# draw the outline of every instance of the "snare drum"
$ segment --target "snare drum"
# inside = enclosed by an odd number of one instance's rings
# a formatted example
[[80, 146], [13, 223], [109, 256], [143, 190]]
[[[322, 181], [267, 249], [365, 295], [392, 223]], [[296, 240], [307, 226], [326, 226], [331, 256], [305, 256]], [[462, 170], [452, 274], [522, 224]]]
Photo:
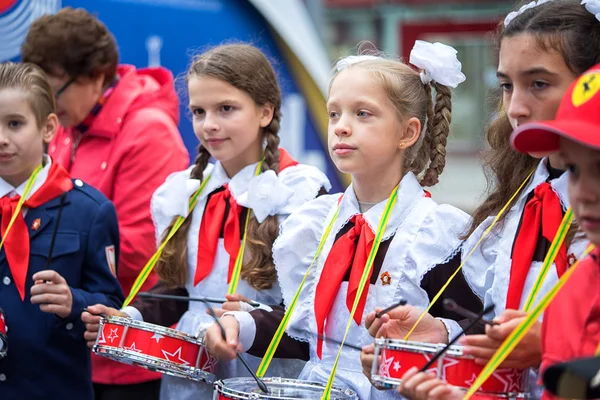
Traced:
[[[325, 385], [313, 382], [275, 377], [262, 379], [267, 386], [269, 390], [268, 394], [261, 391], [253, 378], [232, 378], [220, 380], [214, 383], [215, 390], [214, 391], [213, 400], [246, 399], [282, 400], [303, 399], [320, 399], [325, 389]], [[331, 400], [358, 400], [356, 393], [349, 389], [342, 390], [334, 387], [331, 391]]]
[[93, 349], [94, 353], [122, 363], [134, 365], [165, 374], [210, 383], [214, 382], [216, 359], [210, 355], [203, 345], [203, 340], [169, 328], [117, 316], [109, 316], [100, 318], [99, 333]]
[[[395, 388], [400, 384], [402, 375], [412, 367], [422, 368], [440, 349], [445, 348], [445, 344], [436, 344], [381, 338], [375, 340], [374, 360], [372, 370], [372, 381], [375, 386], [386, 388]], [[451, 346], [448, 350], [427, 372], [435, 372], [437, 377], [455, 386], [463, 388], [470, 388], [484, 367], [476, 364], [473, 357], [463, 354], [463, 346]], [[481, 399], [494, 398], [519, 398], [527, 383], [527, 372], [523, 370], [507, 368], [502, 368], [496, 370], [480, 388], [483, 393]]]
[[8, 345], [7, 336], [8, 332], [8, 328], [6, 324], [6, 316], [1, 308], [0, 309], [0, 360], [6, 357], [7, 353]]

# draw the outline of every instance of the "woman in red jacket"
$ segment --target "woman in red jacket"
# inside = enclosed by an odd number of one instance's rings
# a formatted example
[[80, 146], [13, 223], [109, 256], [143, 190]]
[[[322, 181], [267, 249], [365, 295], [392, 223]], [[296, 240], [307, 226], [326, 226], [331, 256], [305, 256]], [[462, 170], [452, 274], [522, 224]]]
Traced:
[[[65, 129], [58, 133], [49, 146], [49, 154], [71, 173], [72, 177], [80, 179], [97, 188], [115, 204], [121, 233], [121, 240], [118, 277], [124, 292], [128, 293], [138, 273], [155, 251], [155, 235], [150, 213], [150, 197], [169, 174], [186, 168], [190, 161], [177, 127], [179, 116], [178, 98], [174, 89], [172, 73], [163, 68], [138, 69], [128, 65], [118, 65], [117, 46], [113, 37], [104, 24], [82, 9], [65, 8], [56, 14], [43, 16], [33, 23], [22, 46], [22, 60], [38, 64], [47, 74], [55, 92], [59, 122]], [[127, 400], [158, 398], [160, 374], [94, 357], [93, 362], [93, 377], [97, 400], [127, 398]], [[154, 276], [147, 280], [145, 290], [157, 282]], [[107, 251], [107, 259], [114, 265], [114, 253]]]

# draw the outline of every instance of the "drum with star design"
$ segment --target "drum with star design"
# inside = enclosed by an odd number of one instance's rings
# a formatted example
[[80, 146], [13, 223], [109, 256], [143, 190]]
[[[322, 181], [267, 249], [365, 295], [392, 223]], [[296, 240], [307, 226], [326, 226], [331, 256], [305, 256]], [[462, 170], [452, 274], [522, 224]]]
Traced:
[[[259, 400], [257, 399], [274, 400], [313, 399], [320, 399], [324, 391], [325, 386], [319, 383], [295, 379], [287, 379], [278, 377], [262, 378], [270, 393], [262, 392], [253, 378], [243, 378], [230, 378], [220, 380], [214, 383], [215, 390], [214, 391], [213, 400], [246, 399]], [[358, 400], [356, 393], [349, 389], [341, 389], [334, 386], [330, 393], [330, 400]]]
[[[422, 368], [445, 345], [393, 339], [380, 338], [375, 340], [375, 348], [371, 379], [374, 385], [383, 388], [396, 388], [401, 382], [401, 377], [412, 367]], [[457, 387], [468, 388], [472, 385], [484, 367], [476, 364], [473, 357], [464, 354], [461, 346], [450, 346], [449, 350], [427, 371], [435, 373], [437, 377]], [[478, 399], [507, 398], [523, 398], [527, 382], [527, 372], [519, 369], [502, 368], [496, 370], [493, 374], [481, 387]]]
[[210, 383], [214, 382], [215, 376], [216, 359], [210, 355], [203, 345], [203, 340], [179, 331], [157, 325], [116, 316], [105, 316], [100, 319], [99, 333], [92, 351], [96, 354], [120, 362], [138, 366], [165, 374]]
[[6, 322], [6, 316], [2, 309], [0, 307], [0, 360], [6, 357], [8, 346], [7, 333], [8, 335], [8, 328]]

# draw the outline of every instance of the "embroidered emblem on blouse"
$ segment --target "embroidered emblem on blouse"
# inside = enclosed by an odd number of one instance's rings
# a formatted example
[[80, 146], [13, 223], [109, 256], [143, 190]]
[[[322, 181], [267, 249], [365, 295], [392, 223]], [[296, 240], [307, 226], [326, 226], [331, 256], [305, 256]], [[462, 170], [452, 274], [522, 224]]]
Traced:
[[576, 256], [572, 253], [567, 256], [567, 262], [569, 267], [571, 267], [577, 260]]
[[382, 285], [390, 285], [391, 283], [391, 275], [387, 271], [381, 274], [380, 278], [382, 282]]
[[32, 230], [36, 231], [40, 228], [41, 224], [41, 220], [40, 218], [36, 218], [33, 222], [31, 227], [32, 229]]

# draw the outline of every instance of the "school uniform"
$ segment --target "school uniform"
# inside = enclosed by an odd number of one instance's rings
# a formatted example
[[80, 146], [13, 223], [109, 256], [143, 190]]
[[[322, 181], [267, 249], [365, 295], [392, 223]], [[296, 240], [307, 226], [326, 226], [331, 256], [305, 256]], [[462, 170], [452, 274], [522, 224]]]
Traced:
[[[485, 305], [494, 304], [496, 316], [500, 314], [506, 309], [523, 309], [537, 278], [556, 231], [557, 226], [569, 206], [567, 186], [569, 175], [551, 167], [546, 159], [542, 159], [530, 181], [519, 195], [513, 206], [509, 209], [502, 224], [495, 227], [465, 263], [463, 270], [469, 284], [483, 300]], [[556, 284], [560, 276], [583, 252], [588, 242], [582, 235], [576, 235], [568, 246], [563, 244], [555, 261], [544, 280], [535, 298], [534, 305]], [[478, 227], [465, 243], [463, 256], [469, 253], [493, 221], [494, 216], [490, 216]], [[533, 208], [535, 202], [542, 208], [538, 211], [542, 226], [532, 226], [531, 222], [525, 221], [527, 208]], [[537, 385], [537, 370], [531, 372], [528, 386], [532, 396], [539, 398], [542, 389]], [[533, 249], [518, 245], [517, 240], [523, 232], [534, 235], [529, 242]], [[528, 252], [533, 256], [525, 261], [515, 262], [516, 258]], [[554, 220], [554, 227], [543, 228], [550, 220]], [[555, 197], [549, 202], [545, 196]]]
[[[266, 171], [255, 177], [256, 163], [245, 167], [230, 179], [220, 162], [208, 166], [202, 174], [208, 181], [192, 213], [187, 246], [188, 278], [185, 288], [191, 297], [213, 297], [224, 298], [228, 290], [230, 278], [240, 245], [247, 213], [251, 208], [259, 223], [271, 214], [277, 216], [280, 225], [290, 213], [317, 195], [323, 188], [329, 190], [331, 186], [326, 176], [315, 167], [298, 164], [281, 148], [280, 172]], [[151, 206], [158, 242], [174, 217], [187, 216], [189, 199], [200, 186], [200, 180], [190, 178], [192, 168], [172, 174], [153, 196]], [[164, 375], [161, 390], [161, 399], [188, 399], [211, 398], [213, 386]], [[205, 329], [215, 321], [207, 314], [204, 302], [190, 302], [186, 311], [177, 323], [176, 329], [197, 336], [199, 327]], [[240, 279], [236, 292], [262, 304], [280, 304], [282, 300], [281, 291], [276, 281], [270, 289], [258, 290], [252, 287], [244, 280]], [[238, 360], [218, 362], [216, 373], [218, 378], [250, 376]], [[139, 300], [123, 310], [136, 319], [152, 318], [154, 307], [144, 307], [145, 301]], [[281, 363], [274, 371], [277, 375], [296, 376], [303, 364], [293, 360]], [[253, 369], [258, 368], [260, 358], [248, 357], [248, 362]], [[246, 247], [245, 258], [252, 257]]]
[[[0, 396], [3, 400], [24, 399], [31, 400], [51, 398], [93, 400], [90, 353], [83, 336], [85, 326], [80, 317], [84, 308], [98, 303], [118, 308], [123, 302], [123, 294], [115, 276], [119, 250], [119, 234], [115, 207], [100, 192], [79, 180], [72, 181], [65, 170], [49, 158], [28, 195], [22, 211], [25, 219], [17, 218], [10, 231], [0, 252], [0, 305], [6, 314], [8, 353], [0, 362]], [[46, 269], [54, 270], [62, 276], [70, 287], [73, 300], [71, 314], [64, 319], [54, 314], [42, 312], [39, 305], [30, 303], [30, 291], [34, 283], [32, 277], [36, 273]], [[15, 188], [0, 178], [0, 194], [2, 234], [4, 234], [19, 196], [23, 195], [26, 183]], [[52, 246], [52, 258], [47, 263]], [[27, 257], [22, 258], [28, 246]]]
[[[341, 198], [339, 194], [322, 196], [308, 203], [287, 219], [275, 244], [273, 252], [285, 304], [289, 305], [316, 253], [319, 243], [339, 204], [339, 213], [301, 292], [286, 333], [279, 347], [276, 357], [296, 357], [309, 359], [299, 378], [326, 384], [340, 346], [331, 342], [318, 340], [318, 333], [337, 341], [342, 339], [356, 293], [354, 289], [365, 265], [367, 251], [362, 246], [363, 235], [371, 235], [376, 232], [387, 201], [381, 202], [362, 214], [351, 184]], [[461, 236], [469, 222], [469, 216], [454, 207], [436, 204], [422, 188], [413, 174], [408, 172], [399, 185], [396, 204], [393, 208], [373, 265], [373, 270], [348, 335], [348, 343], [360, 347], [374, 342], [365, 327], [364, 317], [377, 307], [388, 307], [403, 298], [412, 306], [424, 309], [460, 263]], [[232, 312], [240, 323], [240, 344], [251, 353], [263, 354], [281, 319], [282, 310], [269, 313], [260, 309], [250, 313]], [[344, 348], [333, 384], [356, 391], [360, 399], [396, 398], [393, 391], [377, 391], [363, 374], [358, 350]], [[479, 311], [481, 303], [459, 274], [449, 287], [446, 296], [451, 297], [465, 307]], [[442, 318], [450, 338], [460, 334], [459, 316], [444, 311], [440, 303], [430, 311], [434, 316]], [[337, 246], [348, 238], [348, 234], [358, 236], [356, 246], [343, 247]]]

